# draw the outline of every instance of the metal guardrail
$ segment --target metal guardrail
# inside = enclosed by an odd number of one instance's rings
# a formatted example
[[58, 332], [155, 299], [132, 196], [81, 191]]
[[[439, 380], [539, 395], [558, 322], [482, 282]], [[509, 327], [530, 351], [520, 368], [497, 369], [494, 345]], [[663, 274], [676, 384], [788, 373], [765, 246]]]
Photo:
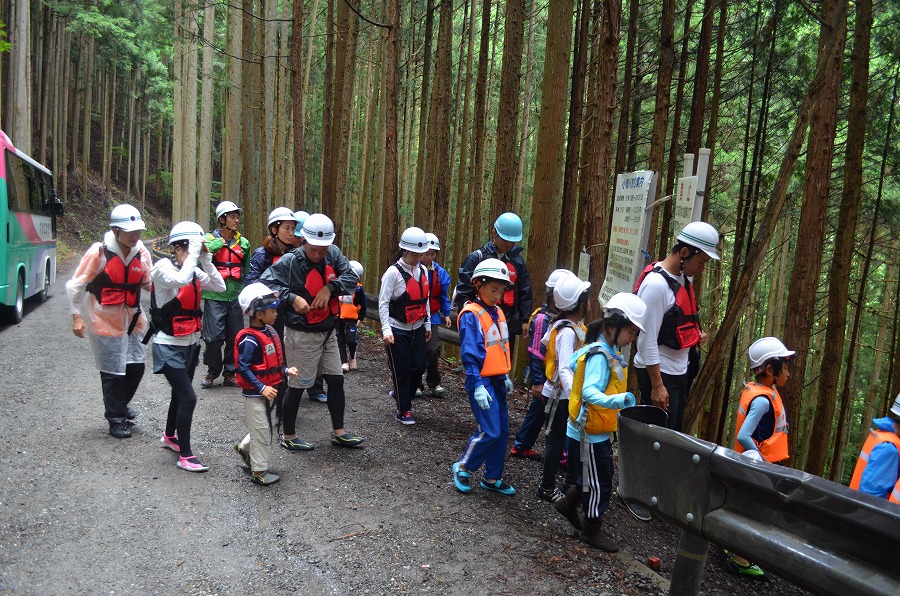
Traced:
[[651, 406], [636, 406], [622, 410], [619, 416], [619, 491], [625, 499], [648, 506], [656, 515], [683, 529], [669, 594], [698, 594], [709, 542], [716, 543], [806, 588], [825, 594], [900, 595], [900, 507], [805, 472], [765, 462], [756, 462], [729, 449], [664, 428], [666, 412]]
[[[448, 328], [441, 326], [437, 328], [438, 337], [443, 342], [455, 345], [460, 345], [460, 341], [458, 333], [455, 328], [456, 320], [456, 309], [452, 309], [450, 316], [454, 328]], [[380, 323], [380, 319], [378, 311], [378, 296], [366, 293], [366, 318], [376, 321]]]

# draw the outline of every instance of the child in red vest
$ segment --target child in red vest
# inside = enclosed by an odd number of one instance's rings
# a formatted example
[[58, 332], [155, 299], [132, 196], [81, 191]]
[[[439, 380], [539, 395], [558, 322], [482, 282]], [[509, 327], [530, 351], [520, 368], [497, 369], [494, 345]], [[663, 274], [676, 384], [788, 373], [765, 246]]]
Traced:
[[235, 361], [237, 365], [237, 383], [243, 390], [249, 432], [234, 448], [252, 470], [251, 482], [260, 485], [270, 485], [279, 481], [281, 477], [268, 471], [268, 457], [272, 434], [271, 417], [271, 402], [282, 393], [285, 385], [285, 375], [298, 376], [297, 367], [286, 368], [282, 343], [272, 325], [277, 317], [280, 303], [276, 294], [263, 284], [254, 282], [243, 289], [238, 299], [243, 312], [250, 317], [250, 325], [238, 333], [235, 343]]
[[504, 262], [489, 257], [475, 266], [471, 279], [477, 292], [477, 299], [465, 304], [458, 317], [461, 360], [466, 372], [466, 390], [477, 426], [461, 457], [452, 467], [454, 484], [457, 490], [465, 494], [472, 492], [471, 473], [477, 471], [484, 463], [485, 469], [480, 485], [482, 489], [510, 496], [515, 494], [515, 488], [503, 481], [502, 477], [509, 434], [508, 394], [512, 389], [512, 383], [508, 376], [511, 367], [509, 331], [504, 313], [498, 306], [510, 283], [509, 270]]
[[[366, 316], [366, 298], [364, 288], [360, 282], [353, 293], [339, 296], [339, 317], [336, 323], [336, 332], [339, 351], [343, 372], [356, 371], [358, 367], [356, 355], [358, 343], [358, 321]], [[365, 272], [362, 264], [352, 259], [349, 264], [360, 279]]]

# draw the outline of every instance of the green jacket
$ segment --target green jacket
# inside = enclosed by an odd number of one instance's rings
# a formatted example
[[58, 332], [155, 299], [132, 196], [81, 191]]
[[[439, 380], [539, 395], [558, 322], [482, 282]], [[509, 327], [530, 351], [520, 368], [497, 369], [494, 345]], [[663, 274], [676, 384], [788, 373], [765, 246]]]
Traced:
[[[203, 300], [210, 300], [226, 302], [236, 301], [244, 285], [244, 277], [248, 269], [252, 254], [249, 241], [239, 233], [236, 233], [229, 246], [232, 250], [238, 250], [238, 245], [242, 253], [241, 266], [241, 279], [236, 279], [229, 277], [225, 278], [226, 288], [224, 292], [216, 292], [202, 291]], [[225, 240], [221, 237], [221, 233], [218, 229], [205, 235], [206, 244], [209, 250], [213, 255], [213, 261], [216, 262], [216, 253], [226, 245]]]

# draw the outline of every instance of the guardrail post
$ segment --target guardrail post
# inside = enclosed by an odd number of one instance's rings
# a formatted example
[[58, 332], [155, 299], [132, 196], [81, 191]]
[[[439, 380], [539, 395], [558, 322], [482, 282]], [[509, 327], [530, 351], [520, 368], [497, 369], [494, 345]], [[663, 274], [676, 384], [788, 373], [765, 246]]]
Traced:
[[708, 541], [686, 530], [682, 530], [679, 542], [676, 559], [671, 580], [669, 594], [671, 596], [692, 596], [700, 593], [700, 586], [704, 573], [709, 543]]

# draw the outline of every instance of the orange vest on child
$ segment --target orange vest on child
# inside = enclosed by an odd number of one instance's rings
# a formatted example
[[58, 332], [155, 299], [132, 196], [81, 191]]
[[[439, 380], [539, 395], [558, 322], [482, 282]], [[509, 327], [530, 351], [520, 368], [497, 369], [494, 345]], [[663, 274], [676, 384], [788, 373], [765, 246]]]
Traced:
[[508, 327], [503, 312], [498, 308], [499, 319], [495, 322], [486, 308], [479, 304], [469, 301], [459, 313], [457, 325], [463, 313], [472, 311], [478, 319], [483, 332], [486, 355], [481, 371], [481, 377], [488, 377], [508, 374], [511, 368]]
[[[882, 443], [889, 442], [900, 452], [900, 438], [895, 433], [887, 431], [882, 431], [873, 429], [863, 446], [851, 480], [850, 487], [855, 490], [859, 490], [863, 473], [868, 464], [869, 455], [876, 446]], [[900, 478], [887, 496], [889, 501], [900, 505]]]
[[[769, 438], [761, 442], [755, 440], [759, 453], [767, 462], [776, 463], [789, 458], [788, 437], [788, 425], [782, 401], [776, 388], [770, 388], [757, 383], [746, 383], [740, 399], [737, 421], [736, 434], [739, 433], [749, 411], [751, 402], [758, 397], [764, 397], [769, 400], [775, 419], [773, 433]], [[735, 438], [734, 450], [742, 454], [745, 450]]]

